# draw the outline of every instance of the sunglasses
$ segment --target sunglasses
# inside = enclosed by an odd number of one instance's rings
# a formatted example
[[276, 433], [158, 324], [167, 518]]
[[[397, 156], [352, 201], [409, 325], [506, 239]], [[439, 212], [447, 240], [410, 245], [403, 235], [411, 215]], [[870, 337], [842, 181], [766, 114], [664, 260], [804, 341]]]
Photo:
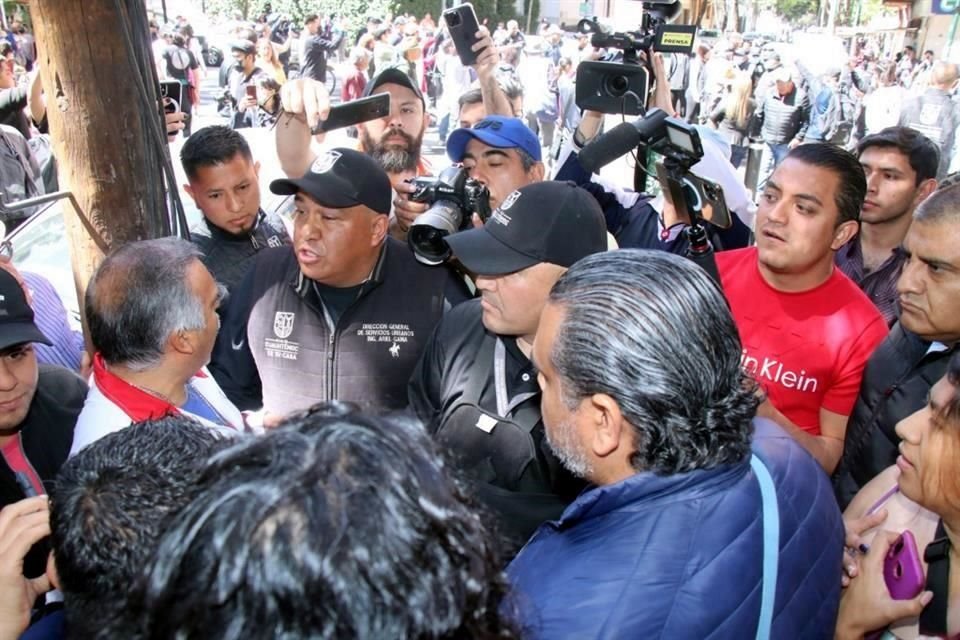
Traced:
[[14, 253], [12, 242], [9, 240], [5, 240], [0, 243], [0, 260], [8, 261], [12, 260]]

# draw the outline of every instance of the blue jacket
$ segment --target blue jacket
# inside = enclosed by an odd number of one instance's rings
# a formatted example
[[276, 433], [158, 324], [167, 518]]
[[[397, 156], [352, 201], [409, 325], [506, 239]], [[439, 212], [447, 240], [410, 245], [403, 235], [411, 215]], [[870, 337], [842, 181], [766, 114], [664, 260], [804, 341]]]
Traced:
[[[608, 232], [615, 238], [620, 248], [636, 248], [667, 251], [682, 256], [686, 255], [689, 244], [686, 236], [682, 231], [687, 225], [678, 224], [670, 229], [666, 237], [662, 237], [659, 222], [659, 212], [652, 206], [650, 197], [618, 186], [590, 174], [580, 163], [577, 150], [571, 141], [563, 148], [557, 161], [558, 169], [553, 179], [571, 181], [591, 193], [599, 203], [604, 214]], [[733, 223], [729, 229], [724, 230], [708, 224], [708, 233], [715, 250], [742, 248], [750, 244], [750, 230], [735, 212], [731, 211]]]
[[[760, 487], [747, 459], [739, 464], [669, 476], [640, 473], [619, 483], [586, 491], [566, 509], [560, 520], [542, 525], [507, 569], [527, 638], [577, 638], [752, 639], [756, 632], [761, 600], [763, 528]], [[814, 459], [774, 423], [757, 419], [752, 448], [769, 470], [777, 490], [781, 532], [778, 576], [771, 639], [832, 638], [838, 608], [844, 528], [828, 479]]]

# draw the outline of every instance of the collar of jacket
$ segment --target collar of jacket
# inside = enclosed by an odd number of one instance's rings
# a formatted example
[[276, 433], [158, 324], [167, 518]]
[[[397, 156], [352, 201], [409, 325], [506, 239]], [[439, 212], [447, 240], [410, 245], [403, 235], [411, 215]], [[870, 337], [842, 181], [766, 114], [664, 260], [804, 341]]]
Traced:
[[[134, 422], [156, 419], [169, 415], [177, 415], [181, 412], [178, 407], [157, 396], [151, 394], [122, 379], [109, 371], [100, 353], [94, 354], [93, 365], [93, 378], [96, 386], [104, 396], [123, 411]], [[203, 371], [198, 371], [195, 377], [207, 377]]]
[[[365, 281], [360, 284], [364, 285], [362, 295], [383, 281], [383, 271], [387, 253], [387, 247], [390, 242], [390, 238], [386, 237], [380, 250], [380, 254], [371, 273]], [[313, 281], [303, 273], [296, 261], [296, 255], [294, 254], [295, 273], [293, 278], [290, 283], [299, 297], [304, 298], [311, 290], [310, 284]]]
[[212, 223], [204, 215], [203, 220], [206, 226], [209, 230], [212, 238], [218, 241], [242, 243], [249, 243], [261, 227], [266, 217], [265, 213], [261, 207], [258, 212], [254, 225], [249, 232], [241, 234], [233, 234], [226, 231]]
[[573, 526], [579, 522], [596, 518], [620, 510], [630, 511], [659, 503], [674, 502], [679, 498], [684, 501], [705, 497], [724, 492], [750, 470], [749, 456], [740, 463], [669, 475], [658, 475], [652, 472], [640, 472], [620, 482], [586, 490], [572, 503], [565, 510], [557, 524], [561, 529]]

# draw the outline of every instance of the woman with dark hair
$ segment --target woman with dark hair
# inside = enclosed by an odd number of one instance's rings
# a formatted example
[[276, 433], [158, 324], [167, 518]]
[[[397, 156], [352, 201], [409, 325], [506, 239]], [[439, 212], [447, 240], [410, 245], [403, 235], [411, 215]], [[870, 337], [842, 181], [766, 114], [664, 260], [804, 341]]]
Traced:
[[[848, 552], [845, 569], [849, 585], [842, 596], [836, 636], [838, 640], [858, 639], [875, 630], [887, 630], [886, 638], [957, 637], [960, 632], [960, 528], [960, 476], [957, 465], [960, 455], [960, 354], [950, 360], [947, 373], [931, 388], [927, 406], [898, 423], [895, 431], [902, 438], [897, 462], [863, 487], [846, 510]], [[924, 583], [908, 594], [898, 594], [902, 599], [894, 599], [889, 590], [884, 569], [887, 553], [891, 547], [917, 557], [922, 562]], [[908, 531], [916, 543], [916, 554], [912, 553], [907, 537]], [[905, 573], [902, 578], [914, 577]]]

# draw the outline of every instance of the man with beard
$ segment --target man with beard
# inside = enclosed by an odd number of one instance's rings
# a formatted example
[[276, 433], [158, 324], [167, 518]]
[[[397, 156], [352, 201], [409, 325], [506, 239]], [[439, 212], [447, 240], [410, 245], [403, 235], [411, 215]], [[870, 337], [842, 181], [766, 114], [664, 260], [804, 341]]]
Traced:
[[840, 591], [837, 569], [842, 557], [844, 527], [826, 478], [813, 459], [775, 424], [754, 417], [759, 400], [748, 374], [740, 368], [741, 346], [734, 320], [718, 287], [692, 261], [660, 251], [621, 250], [588, 256], [571, 267], [552, 288], [537, 329], [532, 353], [542, 391], [541, 407], [548, 443], [567, 469], [594, 485], [579, 495], [557, 521], [545, 522], [507, 569], [525, 638], [589, 637], [726, 638], [832, 638]]
[[228, 397], [243, 409], [265, 409], [266, 424], [293, 411], [305, 409], [318, 402], [338, 399], [355, 402], [371, 410], [397, 410], [407, 406], [406, 386], [418, 358], [435, 325], [449, 308], [467, 297], [453, 271], [420, 265], [406, 246], [387, 236], [391, 191], [387, 174], [369, 155], [341, 147], [321, 154], [299, 180], [276, 180], [270, 185], [273, 193], [294, 195], [294, 247], [273, 248], [258, 255], [227, 305], [210, 368]]
[[[37, 364], [34, 343], [51, 344], [35, 324], [33, 311], [19, 282], [7, 271], [0, 269], [0, 508], [32, 496], [47, 493], [60, 467], [67, 459], [73, 437], [76, 420], [81, 411], [88, 387], [77, 375], [61, 367]], [[24, 562], [23, 572], [30, 578], [43, 574], [46, 564], [47, 549], [35, 546]]]
[[255, 254], [263, 249], [289, 244], [290, 239], [282, 220], [274, 213], [267, 214], [262, 210], [258, 178], [260, 163], [253, 161], [251, 149], [241, 134], [225, 126], [211, 126], [200, 129], [184, 143], [180, 155], [182, 166], [189, 182], [183, 187], [203, 214], [203, 221], [191, 229], [191, 240], [202, 252], [201, 260], [217, 281], [231, 290], [240, 281]]
[[[358, 124], [359, 149], [374, 158], [387, 173], [391, 186], [398, 195], [393, 201], [394, 212], [390, 220], [390, 234], [404, 242], [409, 222], [428, 208], [426, 204], [410, 202], [408, 197], [415, 189], [404, 181], [415, 176], [429, 174], [430, 169], [421, 157], [421, 145], [428, 121], [423, 94], [407, 74], [397, 68], [388, 68], [379, 73], [366, 87], [364, 97], [385, 93], [390, 95], [390, 113], [383, 118]], [[284, 112], [277, 127], [276, 144], [281, 167], [289, 178], [300, 178], [317, 157], [310, 148], [309, 129], [326, 116], [330, 106], [326, 88], [320, 83], [302, 80], [285, 83], [281, 93]], [[319, 142], [323, 142], [322, 134], [314, 137]]]
[[[427, 123], [424, 98], [418, 86], [400, 69], [388, 68], [383, 70], [367, 84], [363, 97], [386, 93], [391, 96], [391, 112], [386, 117], [357, 125], [359, 136], [359, 149], [373, 156], [387, 172], [392, 186], [397, 195], [392, 204], [393, 208], [390, 220], [390, 234], [398, 240], [405, 241], [408, 228], [418, 216], [428, 208], [428, 204], [411, 202], [408, 197], [415, 189], [404, 180], [430, 173], [430, 168], [420, 156], [421, 146]], [[328, 114], [329, 98], [324, 84], [301, 80], [286, 83], [281, 92], [284, 114], [277, 127], [276, 141], [278, 157], [283, 171], [291, 178], [302, 176], [317, 155], [311, 151], [309, 130]], [[496, 74], [498, 53], [488, 32], [482, 27], [473, 48], [479, 55], [473, 68], [479, 79], [483, 108], [477, 119], [488, 113], [512, 115], [514, 99], [502, 88]], [[323, 141], [323, 135], [314, 137], [318, 143]]]

